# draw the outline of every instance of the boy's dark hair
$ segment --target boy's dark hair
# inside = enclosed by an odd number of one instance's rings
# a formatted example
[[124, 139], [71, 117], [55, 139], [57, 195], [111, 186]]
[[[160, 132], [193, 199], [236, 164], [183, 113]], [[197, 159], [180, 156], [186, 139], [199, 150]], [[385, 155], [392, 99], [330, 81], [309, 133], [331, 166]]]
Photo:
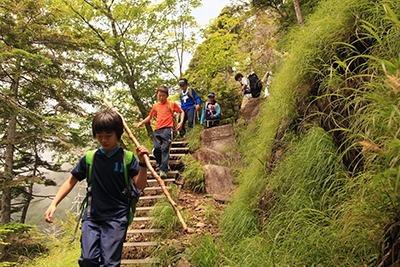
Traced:
[[237, 73], [234, 78], [236, 79], [234, 80], [238, 81], [239, 78], [244, 76], [240, 73]]
[[93, 137], [95, 138], [97, 133], [98, 134], [105, 132], [106, 133], [110, 133], [115, 132], [119, 142], [120, 140], [124, 129], [122, 120], [120, 116], [119, 116], [117, 112], [109, 110], [105, 110], [107, 111], [101, 111], [97, 113], [93, 119], [92, 124], [92, 129]]
[[159, 86], [156, 91], [156, 92], [160, 91], [166, 93], [168, 95], [169, 95], [168, 91], [169, 91], [168, 87], [167, 87], [163, 85], [164, 86]]

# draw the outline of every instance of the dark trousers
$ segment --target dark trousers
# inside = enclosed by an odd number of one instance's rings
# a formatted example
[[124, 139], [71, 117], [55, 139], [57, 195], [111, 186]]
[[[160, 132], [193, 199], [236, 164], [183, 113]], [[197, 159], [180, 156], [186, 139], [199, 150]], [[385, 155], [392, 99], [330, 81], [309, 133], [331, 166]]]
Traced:
[[121, 255], [128, 225], [128, 218], [126, 217], [117, 219], [104, 221], [91, 221], [85, 220], [82, 222], [81, 251], [81, 256], [78, 261], [80, 267], [103, 267], [105, 266], [110, 267], [112, 266], [119, 267], [121, 262]]
[[172, 140], [172, 128], [168, 127], [164, 128], [158, 129], [153, 132], [154, 140], [154, 146], [153, 155], [154, 155], [161, 171], [167, 172], [168, 170], [168, 166], [170, 154], [170, 147]]
[[[179, 132], [181, 138], [185, 136], [186, 132], [185, 125], [186, 121], [188, 121], [188, 125], [189, 131], [194, 128], [195, 114], [196, 110], [194, 109], [186, 109], [188, 110], [183, 110], [185, 114], [182, 128]], [[179, 121], [180, 123], [180, 118]]]
[[207, 129], [209, 128], [213, 128], [211, 127], [217, 126], [219, 125], [220, 121], [221, 120], [217, 119], [215, 120], [206, 120], [206, 127]]

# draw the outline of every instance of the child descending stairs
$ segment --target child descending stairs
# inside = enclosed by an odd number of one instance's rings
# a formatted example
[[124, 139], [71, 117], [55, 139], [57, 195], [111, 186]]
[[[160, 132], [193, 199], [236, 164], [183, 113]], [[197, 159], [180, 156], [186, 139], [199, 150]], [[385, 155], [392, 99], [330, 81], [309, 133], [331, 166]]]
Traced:
[[[155, 241], [157, 237], [157, 233], [161, 233], [162, 229], [152, 229], [150, 223], [152, 217], [147, 216], [148, 212], [152, 209], [159, 199], [164, 198], [165, 196], [157, 181], [149, 171], [148, 174], [148, 184], [139, 200], [133, 222], [128, 228], [127, 236], [122, 255], [122, 260], [121, 264], [126, 266], [135, 265], [156, 264], [160, 261], [150, 256], [154, 250], [159, 244]], [[170, 150], [170, 159], [169, 164], [170, 170], [168, 173], [167, 178], [163, 179], [166, 185], [167, 189], [171, 189], [171, 185], [178, 178], [180, 169], [183, 167], [183, 162], [179, 159], [189, 152], [186, 141], [181, 142], [172, 142], [172, 146]], [[150, 161], [154, 169], [157, 166], [153, 155], [150, 155]]]

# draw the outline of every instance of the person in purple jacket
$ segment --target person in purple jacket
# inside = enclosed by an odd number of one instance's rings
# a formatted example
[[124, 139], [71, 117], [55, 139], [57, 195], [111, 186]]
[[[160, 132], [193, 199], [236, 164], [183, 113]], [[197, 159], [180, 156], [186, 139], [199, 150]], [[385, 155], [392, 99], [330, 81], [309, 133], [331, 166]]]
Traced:
[[[121, 117], [114, 111], [103, 111], [96, 114], [92, 123], [92, 133], [101, 146], [93, 155], [91, 186], [91, 204], [87, 206], [82, 219], [81, 256], [78, 261], [79, 266], [120, 266], [122, 250], [127, 230], [130, 204], [126, 188], [126, 182], [123, 167], [124, 150], [117, 145], [123, 133], [123, 123]], [[84, 155], [72, 171], [69, 179], [63, 183], [45, 213], [45, 219], [48, 223], [52, 223], [52, 217], [56, 210], [57, 205], [65, 198], [78, 182], [87, 178], [86, 159]], [[139, 163], [134, 156], [128, 168], [128, 173], [137, 189], [142, 190], [146, 187], [147, 179], [147, 172], [144, 155], [150, 152], [143, 146], [139, 146], [136, 151]], [[90, 218], [87, 210], [90, 206]]]

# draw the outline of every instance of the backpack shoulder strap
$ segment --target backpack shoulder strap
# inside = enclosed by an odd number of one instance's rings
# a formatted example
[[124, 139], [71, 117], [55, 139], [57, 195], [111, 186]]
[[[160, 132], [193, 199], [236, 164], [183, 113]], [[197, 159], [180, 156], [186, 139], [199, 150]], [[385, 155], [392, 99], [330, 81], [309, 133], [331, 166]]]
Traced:
[[91, 183], [92, 167], [94, 159], [94, 155], [96, 151], [97, 150], [91, 150], [87, 152], [86, 152], [85, 156], [86, 168], [86, 172], [88, 188], [87, 189], [87, 194], [85, 198], [82, 202], [80, 208], [80, 212], [75, 230], [70, 242], [73, 242], [75, 238], [78, 229], [85, 207], [87, 207], [87, 217], [90, 217], [91, 196], [90, 191], [91, 193]]
[[190, 86], [189, 88], [189, 94], [194, 101], [195, 101], [194, 94], [193, 95], [193, 90]]
[[156, 118], [157, 114], [157, 104], [159, 103], [154, 103], [152, 109], [154, 110], [153, 114], [154, 112], [154, 116], [151, 118], [150, 125], [154, 124], [153, 123], [154, 118]]
[[91, 150], [87, 152], [85, 156], [86, 160], [86, 170], [87, 174], [88, 184], [91, 183], [92, 173], [92, 167], [94, 159], [94, 155], [97, 150]]
[[[129, 185], [129, 180], [128, 167], [131, 163], [133, 158], [133, 153], [131, 151], [125, 150], [124, 151], [124, 174], [125, 180], [127, 185]], [[130, 188], [130, 186], [127, 187]]]
[[157, 104], [159, 103], [155, 103], [154, 105], [153, 103], [153, 108], [152, 108], [154, 111], [154, 116], [152, 117], [156, 117], [157, 115]]

